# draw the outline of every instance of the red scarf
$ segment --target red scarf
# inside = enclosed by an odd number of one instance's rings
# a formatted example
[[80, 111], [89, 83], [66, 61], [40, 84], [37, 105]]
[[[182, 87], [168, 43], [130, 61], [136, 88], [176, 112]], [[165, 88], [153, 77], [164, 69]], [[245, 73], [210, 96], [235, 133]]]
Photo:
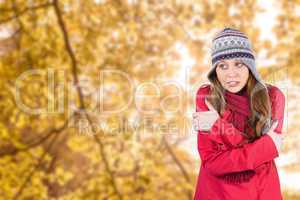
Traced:
[[[247, 121], [251, 114], [249, 99], [249, 97], [245, 88], [242, 89], [242, 90], [237, 93], [232, 93], [228, 91], [225, 91], [226, 109], [228, 109], [231, 111], [229, 117], [228, 115], [227, 121], [233, 124], [235, 128], [244, 133], [248, 133], [253, 134], [253, 129], [248, 126]], [[251, 180], [250, 179], [255, 173], [254, 171], [248, 170], [249, 171], [238, 172], [227, 174], [220, 177], [221, 178], [226, 181], [230, 183], [239, 183], [247, 181]]]
[[245, 127], [245, 124], [248, 116], [249, 118], [250, 114], [250, 110], [249, 99], [246, 91], [243, 88], [243, 90], [237, 93], [232, 93], [228, 91], [225, 91], [226, 109], [230, 109], [232, 111], [230, 117], [229, 115], [228, 121], [234, 125], [237, 129], [243, 132]]

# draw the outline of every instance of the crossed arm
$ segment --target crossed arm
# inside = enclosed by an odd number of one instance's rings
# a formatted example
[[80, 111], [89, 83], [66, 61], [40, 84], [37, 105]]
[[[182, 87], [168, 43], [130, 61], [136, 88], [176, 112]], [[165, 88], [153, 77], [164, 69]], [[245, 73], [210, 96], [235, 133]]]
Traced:
[[[242, 146], [234, 148], [228, 148], [228, 147], [221, 138], [222, 134], [230, 129], [231, 133], [228, 138], [233, 141], [239, 141], [244, 133], [241, 132], [230, 123], [226, 121], [226, 116], [220, 116], [215, 122], [209, 131], [198, 131], [197, 140], [198, 149], [202, 162], [203, 166], [213, 174], [218, 176], [219, 175], [250, 170], [254, 170], [262, 164], [272, 160], [278, 156], [280, 156], [271, 137], [266, 134], [260, 137], [252, 143], [245, 144]], [[274, 97], [272, 105], [272, 119], [276, 118], [278, 122], [275, 132], [281, 134], [283, 121], [284, 103], [284, 96], [279, 89]], [[205, 94], [201, 94], [201, 87], [197, 94], [196, 105], [196, 111], [206, 111], [209, 109], [205, 104], [205, 99], [204, 101]]]

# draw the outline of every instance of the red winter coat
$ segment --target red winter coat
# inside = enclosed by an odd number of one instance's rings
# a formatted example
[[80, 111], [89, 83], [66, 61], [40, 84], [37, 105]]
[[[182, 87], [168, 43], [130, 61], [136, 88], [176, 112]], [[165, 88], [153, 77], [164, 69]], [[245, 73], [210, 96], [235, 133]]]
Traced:
[[[280, 185], [278, 174], [274, 159], [279, 156], [275, 145], [270, 137], [265, 134], [253, 142], [242, 145], [237, 148], [229, 147], [220, 136], [219, 131], [229, 129], [233, 130], [233, 134], [228, 137], [233, 143], [243, 138], [243, 133], [233, 126], [233, 124], [226, 121], [226, 117], [230, 111], [226, 110], [224, 114], [218, 118], [212, 127], [209, 134], [206, 132], [198, 131], [197, 140], [198, 150], [201, 160], [201, 165], [194, 196], [194, 200], [264, 200], [268, 199], [277, 200], [282, 200]], [[283, 124], [284, 112], [285, 98], [282, 92], [275, 86], [269, 85], [268, 89], [271, 102], [272, 112], [272, 119], [278, 119], [278, 124], [274, 131], [279, 134], [281, 134]], [[210, 93], [210, 85], [204, 85], [198, 89], [196, 101], [196, 111], [207, 111], [208, 109], [205, 103], [205, 97]], [[233, 181], [239, 174], [246, 174], [246, 181], [238, 182], [227, 182], [223, 177], [232, 177]]]

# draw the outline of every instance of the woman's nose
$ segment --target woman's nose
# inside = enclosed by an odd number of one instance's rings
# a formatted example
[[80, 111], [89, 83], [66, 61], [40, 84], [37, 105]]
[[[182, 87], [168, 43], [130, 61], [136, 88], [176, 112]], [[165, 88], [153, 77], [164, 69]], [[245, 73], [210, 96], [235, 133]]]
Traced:
[[227, 76], [230, 77], [235, 77], [239, 74], [238, 73], [234, 68], [235, 67], [229, 67], [228, 71], [227, 72]]

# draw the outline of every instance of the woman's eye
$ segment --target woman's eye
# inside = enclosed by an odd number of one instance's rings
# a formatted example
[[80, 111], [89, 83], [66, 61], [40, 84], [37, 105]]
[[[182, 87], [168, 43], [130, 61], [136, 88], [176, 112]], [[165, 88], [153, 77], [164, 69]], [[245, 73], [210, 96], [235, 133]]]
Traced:
[[237, 63], [236, 66], [239, 67], [243, 67], [243, 63]]
[[219, 64], [218, 67], [222, 69], [226, 69], [226, 65], [222, 64]]

